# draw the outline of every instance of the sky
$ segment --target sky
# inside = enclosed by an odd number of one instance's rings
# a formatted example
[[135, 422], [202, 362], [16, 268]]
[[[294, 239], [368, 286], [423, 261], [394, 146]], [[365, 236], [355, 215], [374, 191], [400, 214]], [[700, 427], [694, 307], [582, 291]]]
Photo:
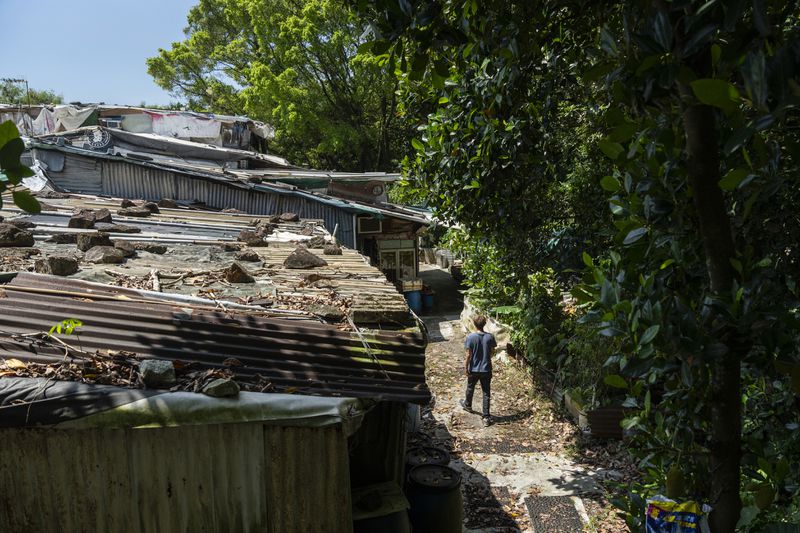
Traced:
[[123, 105], [138, 105], [142, 103], [164, 105], [178, 100], [156, 85], [146, 71], [145, 59], [156, 55], [159, 48], [169, 48], [172, 42], [183, 40], [187, 13], [199, 0], [0, 0], [0, 78], [26, 78], [31, 88], [53, 91], [63, 96], [65, 102], [100, 103]]

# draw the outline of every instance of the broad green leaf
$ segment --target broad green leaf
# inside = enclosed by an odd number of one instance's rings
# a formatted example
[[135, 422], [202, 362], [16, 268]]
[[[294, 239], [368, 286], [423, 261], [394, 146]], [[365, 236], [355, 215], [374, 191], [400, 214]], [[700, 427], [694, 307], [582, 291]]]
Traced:
[[701, 103], [719, 108], [728, 111], [733, 109], [740, 103], [740, 95], [734, 86], [730, 83], [724, 80], [707, 78], [694, 81], [690, 84], [695, 95]]
[[602, 27], [600, 35], [601, 43], [601, 47], [609, 56], [616, 57], [618, 54], [618, 49], [616, 41], [614, 37], [610, 32], [607, 27]]
[[631, 245], [637, 242], [647, 234], [648, 232], [647, 228], [640, 227], [632, 230], [627, 234], [623, 241], [624, 246]]
[[675, 263], [675, 260], [673, 259], [669, 259], [665, 261], [660, 265], [659, 269], [662, 270], [666, 269], [666, 268]]
[[616, 328], [612, 327], [607, 327], [607, 328], [600, 329], [599, 334], [606, 337], [616, 337], [622, 335], [622, 331]]
[[434, 70], [436, 74], [443, 78], [447, 78], [449, 75], [449, 66], [447, 62], [443, 60], [436, 60], [434, 63]]
[[417, 52], [414, 56], [411, 63], [411, 70], [412, 74], [418, 75], [420, 80], [424, 73], [427, 68], [428, 62], [428, 58], [427, 54], [421, 52]]
[[718, 64], [721, 56], [721, 52], [722, 50], [720, 46], [716, 44], [715, 44], [711, 46], [712, 61], [712, 65], [716, 67]]
[[736, 525], [736, 529], [738, 530], [752, 523], [760, 512], [760, 510], [755, 504], [750, 506], [746, 506], [741, 509], [739, 519]]
[[646, 57], [641, 61], [636, 71], [636, 75], [639, 76], [647, 72], [660, 64], [665, 56], [667, 55], [663, 54], [654, 54]]
[[728, 172], [718, 183], [720, 188], [727, 191], [735, 190], [738, 186], [748, 175], [748, 171], [744, 169], [734, 169]]
[[492, 312], [498, 314], [513, 314], [521, 312], [521, 308], [517, 306], [500, 306], [492, 309]]
[[604, 383], [610, 386], [615, 388], [626, 389], [628, 388], [628, 384], [624, 378], [618, 375], [608, 375], [604, 377]]
[[729, 155], [741, 148], [749, 139], [755, 131], [752, 127], [742, 127], [733, 131], [731, 135], [726, 142], [723, 149], [724, 155]]
[[19, 137], [8, 140], [0, 149], [0, 168], [5, 169], [12, 169], [20, 166], [20, 157], [25, 148], [23, 141]]
[[413, 147], [419, 152], [423, 152], [424, 150], [424, 145], [420, 140], [416, 138], [412, 138], [411, 142]]
[[0, 148], [4, 147], [8, 142], [14, 139], [19, 138], [19, 133], [17, 128], [12, 121], [8, 120], [0, 124]]
[[759, 268], [764, 268], [768, 267], [772, 265], [772, 261], [770, 257], [767, 257], [757, 262], [755, 266]]
[[29, 168], [23, 165], [19, 164], [18, 166], [12, 168], [8, 168], [4, 169], [4, 174], [7, 179], [9, 183], [16, 185], [20, 183], [23, 178], [33, 176], [34, 172]]
[[576, 299], [580, 303], [585, 303], [593, 300], [594, 296], [591, 292], [587, 291], [584, 287], [576, 286], [571, 289], [570, 292], [571, 296]]
[[637, 130], [637, 126], [635, 124], [627, 123], [623, 123], [613, 129], [607, 138], [612, 142], [617, 142], [621, 143], [629, 140], [635, 134]]
[[641, 420], [639, 416], [635, 416], [630, 418], [625, 418], [621, 423], [622, 429], [630, 429], [640, 424]]
[[41, 212], [41, 206], [37, 199], [30, 194], [27, 190], [15, 190], [12, 194], [14, 203], [19, 207], [28, 213], [37, 214]]
[[683, 49], [683, 58], [689, 57], [697, 53], [702, 48], [708, 44], [712, 39], [718, 28], [718, 24], [711, 23], [701, 28], [690, 36], [687, 39]]
[[605, 190], [611, 192], [615, 192], [619, 191], [622, 187], [621, 182], [616, 178], [610, 175], [607, 175], [602, 178], [600, 182], [601, 187]]
[[741, 261], [735, 258], [730, 258], [729, 262], [730, 262], [731, 266], [741, 275], [743, 271], [743, 267]]
[[582, 254], [582, 259], [584, 264], [588, 267], [593, 268], [594, 266], [593, 261], [591, 257], [588, 253], [584, 252]]
[[593, 66], [587, 71], [583, 75], [583, 80], [588, 83], [593, 82], [599, 79], [613, 70], [613, 63], [607, 62], [603, 62]]
[[647, 328], [641, 338], [640, 337], [639, 345], [642, 346], [651, 343], [658, 333], [660, 329], [660, 325], [654, 325]]
[[653, 29], [656, 42], [658, 43], [664, 52], [668, 52], [672, 48], [673, 36], [672, 27], [668, 17], [664, 11], [658, 10], [656, 14]]
[[611, 141], [608, 139], [601, 139], [598, 144], [599, 148], [605, 155], [611, 159], [617, 159], [621, 153], [623, 153], [624, 149], [621, 144]]

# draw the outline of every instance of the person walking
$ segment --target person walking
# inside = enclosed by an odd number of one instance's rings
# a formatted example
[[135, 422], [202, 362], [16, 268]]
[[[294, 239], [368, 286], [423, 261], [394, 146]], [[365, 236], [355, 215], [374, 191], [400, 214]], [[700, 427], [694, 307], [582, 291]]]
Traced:
[[480, 383], [483, 395], [482, 415], [484, 427], [491, 425], [490, 404], [490, 390], [492, 374], [492, 366], [491, 361], [497, 345], [494, 336], [484, 330], [487, 320], [484, 315], [475, 315], [472, 320], [477, 331], [469, 334], [466, 338], [464, 345], [466, 354], [465, 365], [465, 372], [467, 377], [466, 394], [465, 399], [460, 400], [461, 407], [468, 412], [472, 412], [472, 401], [476, 383]]

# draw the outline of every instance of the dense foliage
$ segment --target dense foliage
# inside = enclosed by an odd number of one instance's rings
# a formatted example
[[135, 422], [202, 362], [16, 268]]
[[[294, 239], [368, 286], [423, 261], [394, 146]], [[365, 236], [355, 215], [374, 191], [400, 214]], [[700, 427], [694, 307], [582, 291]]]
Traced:
[[0, 84], [0, 103], [21, 105], [54, 104], [59, 104], [63, 103], [63, 97], [50, 90], [44, 90], [30, 89], [26, 91], [26, 87], [23, 83], [8, 81], [2, 81]]
[[[405, 111], [419, 118], [422, 135], [413, 144], [416, 155], [407, 161], [410, 182], [443, 217], [461, 225], [467, 232], [462, 249], [473, 256], [473, 281], [496, 292], [496, 306], [518, 301], [517, 319], [537, 354], [551, 350], [551, 358], [577, 357], [603, 368], [603, 386], [617, 389], [633, 412], [624, 424], [631, 433], [644, 482], [619, 502], [633, 531], [641, 529], [644, 496], [660, 493], [712, 503], [712, 531], [761, 530], [768, 521], [799, 522], [800, 455], [797, 386], [800, 379], [797, 349], [797, 157], [797, 104], [800, 100], [800, 42], [797, 1], [572, 2], [420, 1], [361, 0], [353, 3], [373, 23], [374, 49], [402, 72]], [[558, 282], [570, 284], [570, 269], [582, 258], [587, 277], [570, 291], [580, 303], [579, 318], [565, 317], [549, 324], [555, 298], [540, 277], [550, 265]], [[576, 341], [599, 335], [594, 354]], [[609, 355], [601, 362], [588, 358], [600, 351]]]
[[189, 12], [186, 39], [148, 60], [148, 71], [159, 85], [188, 102], [190, 109], [229, 114], [244, 114], [274, 126], [275, 139], [269, 149], [288, 158], [293, 163], [334, 170], [393, 170], [396, 166], [404, 128], [396, 116], [395, 80], [374, 56], [358, 54], [363, 28], [341, 2], [334, 0], [203, 0]]

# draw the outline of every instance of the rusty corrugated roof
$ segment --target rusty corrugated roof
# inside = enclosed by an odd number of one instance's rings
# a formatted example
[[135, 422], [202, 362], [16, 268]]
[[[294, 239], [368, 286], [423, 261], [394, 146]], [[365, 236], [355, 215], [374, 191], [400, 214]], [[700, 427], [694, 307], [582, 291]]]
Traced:
[[[421, 335], [404, 331], [364, 334], [368, 349], [356, 333], [314, 321], [275, 317], [276, 313], [215, 308], [213, 303], [182, 299], [174, 295], [164, 295], [36, 274], [21, 273], [0, 288], [0, 356], [47, 363], [64, 360], [63, 350], [38, 344], [18, 334], [47, 332], [53, 324], [67, 318], [80, 319], [84, 324], [78, 337], [69, 340], [87, 351], [106, 350], [135, 352], [139, 357], [177, 360], [203, 368], [231, 368], [237, 380], [248, 381], [264, 378], [273, 384], [277, 392], [293, 390], [300, 394], [359, 397], [422, 403], [430, 397], [424, 378], [424, 339]], [[242, 366], [225, 367], [222, 362], [231, 357], [241, 360]]]

